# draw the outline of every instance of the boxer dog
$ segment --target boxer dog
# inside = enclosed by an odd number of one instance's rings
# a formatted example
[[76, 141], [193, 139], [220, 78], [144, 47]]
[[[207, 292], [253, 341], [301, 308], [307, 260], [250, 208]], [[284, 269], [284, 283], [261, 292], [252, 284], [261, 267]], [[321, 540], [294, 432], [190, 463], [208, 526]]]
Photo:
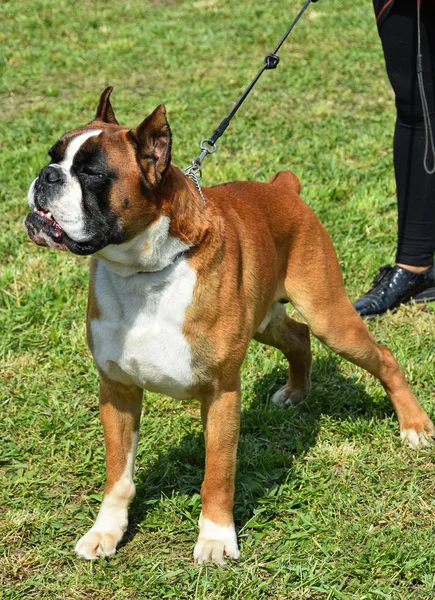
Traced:
[[[76, 554], [87, 559], [113, 555], [127, 528], [128, 507], [136, 491], [132, 476], [138, 434], [143, 390], [166, 394], [177, 399], [199, 399], [206, 446], [205, 476], [201, 488], [202, 509], [194, 558], [198, 563], [213, 561], [222, 565], [225, 557], [240, 557], [232, 513], [240, 414], [240, 369], [251, 338], [279, 349], [290, 362], [288, 382], [271, 398], [277, 406], [295, 406], [302, 402], [310, 390], [311, 356], [309, 330], [329, 348], [379, 378], [396, 411], [404, 443], [414, 448], [426, 446], [435, 432], [432, 422], [421, 408], [390, 351], [376, 342], [346, 296], [335, 251], [326, 231], [310, 207], [299, 198], [300, 185], [296, 176], [287, 170], [277, 174], [268, 182], [241, 181], [204, 188], [205, 204], [193, 182], [171, 162], [171, 133], [162, 104], [134, 130], [118, 125], [109, 99], [111, 87], [102, 92], [94, 121], [63, 135], [49, 151], [51, 160], [31, 186], [28, 197], [31, 210], [25, 220], [25, 228], [34, 243], [92, 257], [87, 318], [88, 342], [100, 374], [99, 401], [105, 439], [107, 476], [102, 503], [95, 524], [76, 544]], [[288, 317], [282, 304], [290, 301], [310, 327]]]

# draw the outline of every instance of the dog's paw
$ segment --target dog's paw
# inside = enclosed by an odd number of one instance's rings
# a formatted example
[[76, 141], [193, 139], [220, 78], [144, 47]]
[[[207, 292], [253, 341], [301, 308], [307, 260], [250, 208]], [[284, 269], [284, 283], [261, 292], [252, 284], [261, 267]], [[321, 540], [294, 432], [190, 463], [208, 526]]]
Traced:
[[435, 428], [431, 421], [428, 418], [424, 425], [425, 426], [401, 428], [401, 437], [403, 444], [413, 449], [419, 449], [431, 446], [433, 442], [433, 438], [435, 437]]
[[238, 559], [240, 555], [234, 525], [226, 526], [220, 526], [205, 518], [201, 515], [199, 521], [199, 526], [200, 530], [198, 540], [194, 550], [194, 559], [199, 564], [206, 562], [214, 562], [220, 565], [225, 565], [225, 557]]
[[424, 412], [421, 420], [411, 423], [401, 424], [401, 439], [405, 445], [413, 449], [418, 449], [427, 447], [431, 445], [435, 436], [435, 426], [426, 414]]
[[280, 407], [287, 406], [296, 406], [300, 404], [304, 401], [310, 390], [310, 388], [304, 390], [296, 389], [292, 390], [288, 385], [285, 385], [280, 389], [272, 396], [271, 400], [273, 404]]
[[121, 540], [123, 536], [123, 532], [121, 529], [112, 531], [106, 531], [102, 532], [91, 529], [77, 542], [75, 549], [77, 555], [88, 560], [96, 560], [101, 556], [108, 557], [115, 554], [117, 545]]

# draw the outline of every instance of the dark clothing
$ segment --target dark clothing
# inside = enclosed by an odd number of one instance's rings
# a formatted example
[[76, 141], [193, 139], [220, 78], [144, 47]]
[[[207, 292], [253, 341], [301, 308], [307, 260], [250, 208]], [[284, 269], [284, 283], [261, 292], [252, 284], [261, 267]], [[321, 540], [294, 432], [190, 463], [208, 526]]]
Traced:
[[[393, 7], [395, 0], [373, 0], [373, 3], [375, 11], [378, 27], [380, 28], [390, 11]], [[435, 0], [419, 0], [420, 5], [424, 5], [426, 7], [431, 5], [434, 6]], [[414, 1], [414, 4], [416, 4], [416, 0], [409, 0], [409, 5]]]
[[[394, 163], [397, 189], [398, 207], [398, 241], [396, 262], [416, 266], [432, 265], [435, 251], [435, 174], [428, 175], [424, 169], [423, 162], [425, 143], [425, 135], [422, 106], [419, 91], [416, 70], [417, 42], [417, 2], [413, 0], [373, 0], [376, 15], [385, 58], [387, 73], [395, 94], [397, 117], [394, 138]], [[424, 84], [433, 130], [435, 134], [435, 2], [431, 0], [423, 0], [421, 4], [421, 25]], [[429, 167], [433, 164], [430, 154]]]
[[394, 0], [373, 0], [374, 7], [377, 21], [379, 29], [384, 21], [392, 7], [394, 3]]

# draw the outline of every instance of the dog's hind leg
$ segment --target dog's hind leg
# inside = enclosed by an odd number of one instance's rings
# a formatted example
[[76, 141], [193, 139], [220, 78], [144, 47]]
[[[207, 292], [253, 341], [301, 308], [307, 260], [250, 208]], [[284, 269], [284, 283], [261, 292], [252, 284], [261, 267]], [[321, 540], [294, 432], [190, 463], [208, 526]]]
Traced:
[[345, 293], [339, 265], [329, 237], [321, 225], [317, 232], [312, 230], [312, 239], [316, 239], [316, 244], [311, 246], [311, 253], [305, 269], [301, 272], [296, 262], [290, 262], [284, 286], [286, 293], [295, 307], [306, 320], [312, 332], [317, 338], [334, 351], [355, 364], [365, 369], [380, 380], [395, 409], [404, 443], [414, 448], [428, 445], [429, 437], [434, 436], [435, 430], [434, 425], [420, 406], [409, 386], [401, 369], [388, 348], [376, 343]]
[[287, 383], [273, 395], [272, 402], [278, 406], [289, 405], [296, 406], [304, 400], [310, 389], [311, 356], [309, 328], [304, 323], [299, 323], [288, 316], [283, 305], [276, 302], [269, 311], [270, 320], [264, 330], [255, 332], [254, 339], [259, 342], [279, 349], [289, 361], [289, 377]]

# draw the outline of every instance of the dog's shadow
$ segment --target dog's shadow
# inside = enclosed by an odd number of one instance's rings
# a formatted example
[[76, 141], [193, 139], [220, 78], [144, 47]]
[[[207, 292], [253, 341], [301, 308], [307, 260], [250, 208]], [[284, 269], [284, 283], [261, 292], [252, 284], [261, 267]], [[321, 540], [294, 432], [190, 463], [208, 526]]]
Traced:
[[[261, 499], [272, 489], [292, 476], [294, 458], [303, 456], [316, 443], [323, 416], [339, 421], [351, 421], [362, 418], [368, 420], [390, 416], [394, 411], [386, 396], [380, 401], [375, 402], [354, 379], [344, 378], [338, 370], [338, 359], [335, 355], [314, 359], [312, 377], [313, 385], [312, 390], [305, 403], [295, 408], [277, 408], [270, 401], [270, 396], [287, 380], [287, 372], [284, 366], [276, 366], [268, 373], [254, 382], [250, 390], [252, 399], [248, 407], [242, 411], [238, 456], [234, 515], [237, 526], [247, 522], [252, 516]], [[136, 477], [137, 493], [130, 510], [130, 525], [124, 543], [132, 539], [136, 534], [147, 512], [162, 495], [183, 494], [191, 495], [198, 494], [204, 473], [205, 448], [202, 433], [186, 435], [176, 446], [160, 454], [151, 467], [139, 472]]]

